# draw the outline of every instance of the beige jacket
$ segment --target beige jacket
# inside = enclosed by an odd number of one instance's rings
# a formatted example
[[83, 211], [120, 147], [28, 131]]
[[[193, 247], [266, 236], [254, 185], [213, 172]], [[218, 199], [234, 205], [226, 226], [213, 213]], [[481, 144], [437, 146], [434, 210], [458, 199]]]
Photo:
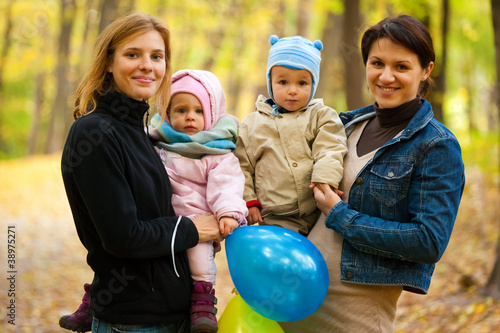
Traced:
[[308, 106], [300, 110], [275, 116], [271, 115], [272, 107], [265, 102], [266, 98], [261, 94], [256, 101], [256, 109], [244, 119], [239, 128], [239, 135], [234, 153], [238, 158], [245, 177], [244, 201], [258, 200], [262, 205], [261, 216], [278, 215], [288, 216], [292, 215], [303, 216], [312, 213], [316, 208], [313, 193], [309, 186], [311, 182], [326, 183], [338, 189], [343, 173], [343, 158], [347, 151], [345, 131], [336, 111], [324, 105], [322, 99], [313, 99]]

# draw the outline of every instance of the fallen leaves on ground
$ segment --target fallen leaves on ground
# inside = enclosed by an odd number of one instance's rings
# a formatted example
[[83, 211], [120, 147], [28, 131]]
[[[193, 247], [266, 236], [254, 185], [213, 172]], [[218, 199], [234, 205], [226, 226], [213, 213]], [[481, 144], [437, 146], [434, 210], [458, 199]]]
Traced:
[[[7, 257], [6, 251], [2, 250], [2, 266], [5, 275], [0, 280], [0, 305], [2, 309], [0, 323], [2, 332], [70, 332], [59, 328], [58, 321], [60, 316], [75, 311], [83, 295], [83, 283], [92, 281], [92, 273], [85, 260], [86, 253], [77, 236], [65, 194], [60, 171], [60, 155], [52, 155], [0, 162], [0, 215], [1, 245], [6, 248], [8, 226], [13, 226], [16, 233], [16, 312], [15, 327], [7, 322], [6, 307], [10, 301], [7, 291], [9, 287], [6, 277]], [[491, 186], [478, 169], [470, 168], [467, 172], [467, 184], [454, 231], [446, 253], [437, 265], [428, 296], [404, 293], [400, 300], [397, 314], [396, 333], [440, 332], [472, 332], [476, 333], [500, 331], [500, 300], [481, 295], [481, 291], [487, 280], [495, 259], [495, 248], [499, 232], [500, 200], [498, 189]], [[224, 250], [215, 256], [218, 267], [216, 291], [220, 316], [229, 300], [235, 295], [231, 293], [233, 286], [229, 273]]]

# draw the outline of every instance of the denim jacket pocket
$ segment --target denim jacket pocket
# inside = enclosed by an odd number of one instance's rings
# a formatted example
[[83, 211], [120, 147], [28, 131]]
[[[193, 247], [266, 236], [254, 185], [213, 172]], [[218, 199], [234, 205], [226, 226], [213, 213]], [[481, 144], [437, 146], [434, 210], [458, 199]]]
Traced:
[[413, 168], [413, 164], [407, 162], [397, 161], [399, 162], [375, 164], [370, 171], [371, 175], [370, 186], [370, 194], [383, 204], [388, 207], [395, 205], [399, 201], [407, 196], [411, 176]]

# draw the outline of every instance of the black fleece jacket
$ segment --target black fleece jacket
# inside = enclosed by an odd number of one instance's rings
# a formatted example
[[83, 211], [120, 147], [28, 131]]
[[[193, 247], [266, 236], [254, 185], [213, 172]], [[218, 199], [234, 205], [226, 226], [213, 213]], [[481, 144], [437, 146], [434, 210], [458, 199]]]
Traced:
[[96, 111], [75, 120], [71, 128], [63, 152], [61, 165], [64, 184], [79, 238], [88, 251], [87, 261], [95, 273], [91, 288], [91, 311], [96, 318], [112, 323], [137, 324], [171, 323], [181, 320], [188, 314], [192, 284], [186, 251], [198, 243], [197, 229], [190, 219], [183, 217], [176, 232], [174, 245], [175, 267], [180, 277], [175, 274], [171, 246], [177, 219], [171, 203], [172, 189], [167, 175], [160, 159], [144, 130], [144, 115], [149, 107], [147, 103], [131, 99], [117, 92], [113, 92], [98, 98]]

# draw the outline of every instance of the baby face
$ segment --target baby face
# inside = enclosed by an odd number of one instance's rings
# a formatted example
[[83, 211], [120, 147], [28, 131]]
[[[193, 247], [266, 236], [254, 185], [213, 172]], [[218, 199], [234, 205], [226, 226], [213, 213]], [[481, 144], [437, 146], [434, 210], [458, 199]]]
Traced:
[[310, 72], [306, 70], [293, 69], [281, 66], [274, 66], [271, 71], [271, 82], [274, 99], [277, 104], [289, 111], [295, 111], [306, 105], [309, 101], [312, 91], [312, 76]]
[[204, 113], [200, 102], [194, 95], [187, 93], [177, 93], [171, 98], [169, 110], [169, 116], [171, 125], [174, 130], [190, 135], [196, 134], [204, 129]]

